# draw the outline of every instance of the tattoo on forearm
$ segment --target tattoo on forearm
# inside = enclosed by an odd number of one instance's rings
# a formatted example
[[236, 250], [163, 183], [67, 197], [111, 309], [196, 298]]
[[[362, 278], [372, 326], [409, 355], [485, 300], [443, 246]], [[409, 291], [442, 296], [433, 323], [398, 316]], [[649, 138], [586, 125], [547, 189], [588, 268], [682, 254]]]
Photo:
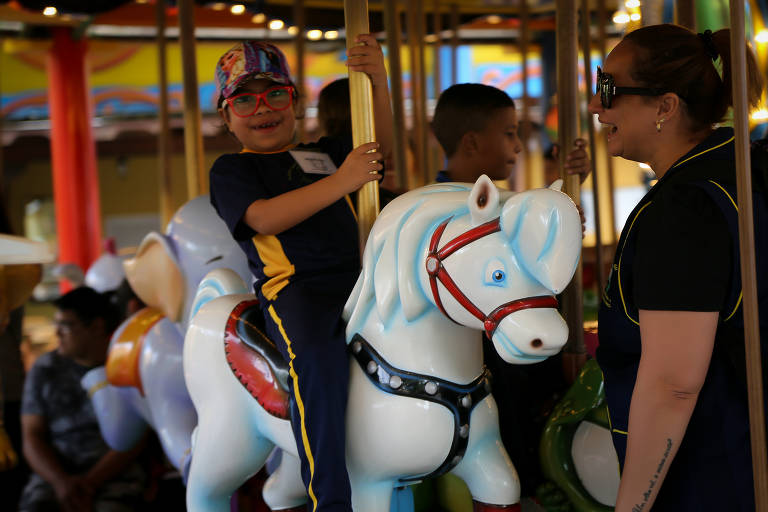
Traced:
[[645, 509], [649, 501], [654, 488], [655, 488], [670, 453], [673, 444], [671, 439], [669, 437], [666, 441], [666, 447], [662, 457], [656, 469], [656, 471], [653, 477], [649, 482], [649, 488], [642, 494], [643, 498], [641, 502], [636, 504], [632, 508], [632, 512], [641, 512]]

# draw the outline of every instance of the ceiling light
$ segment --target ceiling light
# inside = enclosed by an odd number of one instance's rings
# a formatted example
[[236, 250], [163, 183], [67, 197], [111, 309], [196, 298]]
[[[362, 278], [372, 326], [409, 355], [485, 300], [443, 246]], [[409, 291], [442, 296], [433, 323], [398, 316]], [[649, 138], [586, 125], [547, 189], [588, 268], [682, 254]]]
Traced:
[[289, 26], [287, 29], [287, 33], [293, 36], [297, 35], [299, 32], [299, 30], [297, 26]]
[[636, 8], [640, 6], [641, 2], [638, 0], [626, 0], [625, 2], [625, 6], [628, 8]]
[[313, 30], [309, 30], [307, 33], [307, 38], [314, 41], [322, 39], [323, 34], [322, 30], [314, 29]]
[[246, 9], [245, 5], [241, 4], [235, 4], [230, 7], [230, 12], [235, 15], [239, 15], [244, 13]]
[[222, 2], [216, 2], [211, 5], [211, 8], [216, 11], [220, 11], [226, 9], [226, 4]]
[[612, 19], [615, 24], [625, 24], [629, 22], [630, 20], [630, 16], [625, 12], [618, 12], [616, 13], [615, 13]]
[[486, 21], [490, 24], [498, 24], [502, 22], [502, 18], [500, 16], [496, 15], [491, 15], [487, 16]]
[[768, 30], [762, 30], [755, 35], [755, 41], [759, 43], [768, 43]]
[[42, 14], [46, 16], [54, 16], [58, 13], [56, 7], [50, 6], [43, 8]]
[[632, 13], [630, 16], [630, 20], [633, 21], [639, 21], [641, 18], [641, 14], [639, 13]]
[[435, 34], [429, 34], [424, 37], [424, 41], [427, 43], [434, 43], [438, 41], [438, 36]]
[[336, 30], [329, 30], [324, 33], [324, 38], [328, 40], [333, 40], [338, 39], [340, 33]]
[[265, 14], [263, 13], [257, 13], [251, 18], [251, 22], [255, 24], [262, 24], [266, 22], [267, 18]]
[[285, 25], [285, 24], [282, 20], [278, 19], [274, 19], [269, 22], [268, 26], [270, 30], [281, 30]]

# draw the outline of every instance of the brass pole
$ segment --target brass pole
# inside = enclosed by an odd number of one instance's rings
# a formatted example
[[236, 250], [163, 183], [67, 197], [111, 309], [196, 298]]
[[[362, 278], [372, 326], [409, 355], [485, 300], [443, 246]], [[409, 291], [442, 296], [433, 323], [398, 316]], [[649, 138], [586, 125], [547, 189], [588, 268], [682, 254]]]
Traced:
[[[436, 103], [442, 91], [441, 84], [441, 63], [440, 52], [442, 44], [442, 39], [441, 35], [442, 29], [442, 21], [440, 9], [440, 0], [433, 0], [433, 27], [436, 38], [433, 47], [433, 96]], [[439, 144], [434, 144], [431, 152], [432, 160], [430, 167], [430, 171], [435, 172], [442, 168], [444, 160], [442, 149]]]
[[[604, 270], [600, 207], [599, 192], [599, 178], [595, 168], [594, 158], [596, 154], [595, 129], [591, 116], [589, 116], [587, 125], [592, 168], [590, 169], [593, 188], [593, 205], [595, 224], [596, 284], [598, 297], [602, 293], [604, 280], [603, 276]], [[588, 0], [581, 0], [581, 26], [583, 61], [584, 65], [586, 94], [587, 103], [589, 102], [593, 93], [591, 56], [592, 40], [590, 31], [591, 27], [591, 19]]]
[[730, 36], [735, 146], [737, 181], [739, 238], [740, 244], [740, 265], [742, 282], [748, 398], [753, 475], [756, 511], [768, 511], [768, 455], [766, 451], [760, 333], [759, 322], [753, 217], [749, 127], [746, 76], [746, 48], [744, 2], [730, 0], [731, 32]]
[[[375, 130], [373, 110], [372, 88], [369, 77], [363, 72], [349, 70], [349, 78], [353, 143], [355, 148], [362, 144], [375, 141]], [[365, 184], [357, 193], [357, 209], [361, 257], [369, 233], [379, 212], [379, 190], [377, 181], [372, 181]], [[344, 0], [344, 7], [347, 49], [356, 45], [355, 40], [359, 34], [369, 33], [368, 5], [367, 0]]]
[[455, 4], [451, 4], [450, 16], [451, 36], [451, 84], [458, 84], [458, 48], [460, 43], [459, 38], [459, 28], [460, 22], [459, 9], [458, 5], [454, 3]]
[[[556, 0], [556, 40], [557, 62], [558, 118], [559, 143], [561, 150], [559, 156], [561, 173], [564, 168], [568, 149], [572, 147], [578, 134], [578, 98], [577, 19], [576, 4], [571, 0]], [[563, 313], [569, 329], [569, 337], [564, 350], [564, 362], [566, 374], [570, 382], [574, 379], [586, 358], [583, 336], [582, 266], [580, 261], [575, 271], [573, 279], [562, 295], [562, 305]], [[580, 180], [578, 175], [562, 175], [565, 182], [565, 191], [578, 206], [580, 202]]]
[[521, 0], [520, 7], [520, 18], [521, 22], [520, 35], [520, 44], [522, 75], [522, 100], [520, 124], [521, 128], [520, 132], [521, 136], [523, 161], [524, 169], [525, 188], [531, 188], [533, 183], [533, 168], [531, 164], [529, 155], [530, 123], [529, 101], [528, 90], [528, 54], [530, 38], [530, 21], [528, 0]]
[[424, 82], [424, 27], [423, 10], [421, 2], [409, 2], [407, 6], [408, 22], [408, 40], [410, 52], [411, 96], [412, 138], [414, 142], [417, 173], [419, 177], [419, 184], [422, 185], [430, 181], [430, 174], [427, 168], [427, 159], [425, 101], [426, 88]]
[[[609, 254], [613, 254], [618, 241], [617, 239], [615, 214], [616, 210], [615, 203], [615, 177], [613, 157], [605, 151], [605, 153], [608, 187], [608, 212], [609, 214], [608, 223], [610, 227], [610, 249]], [[597, 0], [598, 26], [598, 46], [601, 56], [601, 62], [604, 62], [607, 54], [606, 41], [606, 27], [608, 20], [605, 0]], [[605, 132], [601, 132], [601, 136], [605, 143], [606, 139]], [[591, 158], [596, 159], [596, 154], [592, 153]]]
[[[297, 31], [294, 41], [296, 57], [296, 71], [295, 69], [296, 85], [302, 106], [306, 106], [307, 96], [305, 88], [305, 30], [306, 26], [305, 17], [305, 10], [303, 0], [294, 0], [293, 11], [294, 21]], [[297, 122], [297, 139], [302, 142], [304, 139], [306, 127], [303, 115]]]
[[172, 188], [171, 148], [170, 139], [168, 97], [168, 84], [166, 42], [165, 32], [166, 24], [165, 8], [166, 4], [165, 0], [157, 0], [156, 7], [157, 43], [158, 61], [158, 112], [159, 120], [158, 143], [158, 169], [159, 191], [159, 206], [161, 217], [161, 226], [166, 226], [173, 216], [174, 210]]
[[675, 23], [683, 26], [695, 31], [696, 29], [696, 9], [695, 0], [676, 0], [674, 3], [674, 15]]
[[401, 41], [402, 34], [398, 4], [398, 0], [384, 0], [384, 24], [386, 29], [389, 67], [393, 108], [393, 137], [394, 141], [393, 156], [398, 188], [402, 189], [410, 186], [408, 179], [406, 155], [406, 141], [404, 103], [402, 80]]
[[195, 6], [193, 0], [178, 0], [178, 14], [180, 29], [180, 39], [182, 59], [184, 110], [184, 138], [188, 199], [191, 199], [199, 195], [208, 193], [208, 178], [203, 167], [203, 146], [201, 124], [201, 114], [199, 102], [195, 48], [195, 33], [194, 12]]

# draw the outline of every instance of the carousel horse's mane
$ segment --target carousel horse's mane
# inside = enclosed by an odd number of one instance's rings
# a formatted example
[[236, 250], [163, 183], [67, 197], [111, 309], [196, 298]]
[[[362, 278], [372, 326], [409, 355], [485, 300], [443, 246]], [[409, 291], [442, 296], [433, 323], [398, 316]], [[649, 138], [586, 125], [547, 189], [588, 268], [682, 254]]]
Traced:
[[[452, 183], [430, 185], [399, 196], [382, 211], [369, 236], [364, 253], [362, 271], [344, 309], [344, 317], [353, 329], [361, 327], [370, 308], [374, 307], [385, 327], [392, 321], [398, 306], [402, 307], [405, 318], [412, 322], [429, 309], [431, 303], [420, 287], [418, 269], [423, 262], [415, 260], [429, 235], [439, 223], [450, 217], [457, 218], [469, 214], [467, 203], [472, 188], [471, 184]], [[499, 191], [502, 200], [492, 207], [500, 213], [503, 202], [512, 193]]]

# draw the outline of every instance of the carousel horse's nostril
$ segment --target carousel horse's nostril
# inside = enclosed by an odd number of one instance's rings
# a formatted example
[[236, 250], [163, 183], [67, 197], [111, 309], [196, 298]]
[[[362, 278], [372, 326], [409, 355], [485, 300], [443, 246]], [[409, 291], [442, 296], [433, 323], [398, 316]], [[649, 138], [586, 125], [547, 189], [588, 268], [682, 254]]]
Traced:
[[533, 340], [532, 339], [531, 345], [532, 347], [537, 349], [541, 347], [543, 344], [542, 340], [538, 338], [537, 338]]
[[488, 198], [486, 193], [483, 193], [478, 196], [477, 203], [477, 205], [481, 208], [485, 207], [487, 203]]

